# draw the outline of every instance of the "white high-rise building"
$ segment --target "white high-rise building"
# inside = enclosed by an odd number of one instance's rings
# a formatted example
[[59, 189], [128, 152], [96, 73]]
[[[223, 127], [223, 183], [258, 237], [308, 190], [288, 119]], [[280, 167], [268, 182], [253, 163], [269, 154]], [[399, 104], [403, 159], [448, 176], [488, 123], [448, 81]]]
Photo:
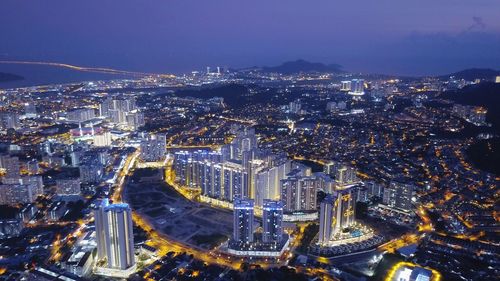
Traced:
[[352, 188], [347, 188], [342, 190], [334, 191], [334, 193], [330, 194], [321, 202], [320, 207], [319, 222], [320, 220], [319, 238], [318, 242], [321, 244], [327, 244], [335, 235], [340, 233], [344, 229], [353, 225], [355, 221], [355, 198]]
[[357, 96], [361, 96], [365, 94], [364, 91], [364, 80], [362, 79], [353, 79], [351, 82], [351, 88], [348, 93], [350, 95]]
[[290, 213], [301, 211], [300, 212], [306, 211], [304, 212], [312, 211], [316, 210], [317, 203], [316, 202], [318, 186], [319, 186], [320, 182], [316, 177], [312, 176], [293, 176], [286, 179], [281, 180], [280, 194], [280, 198], [283, 203], [284, 211]]
[[285, 160], [270, 167], [262, 169], [256, 176], [256, 181], [255, 185], [256, 189], [255, 202], [257, 206], [262, 206], [265, 199], [275, 200], [279, 200], [280, 196], [280, 184], [281, 180], [286, 179], [288, 172], [289, 174], [292, 167], [291, 160]]
[[351, 89], [351, 81], [341, 81], [341, 86], [340, 90], [345, 92], [349, 92]]
[[95, 113], [94, 109], [88, 108], [82, 108], [80, 109], [75, 109], [67, 112], [67, 113], [66, 117], [68, 121], [79, 122], [84, 122], [92, 119], [95, 118]]
[[120, 270], [125, 270], [129, 269], [135, 265], [133, 230], [132, 215], [131, 210], [128, 204], [123, 203], [115, 204], [109, 204], [108, 200], [103, 200], [102, 204], [95, 212], [96, 235], [99, 260], [106, 259], [106, 268]]
[[318, 241], [321, 245], [329, 242], [331, 237], [332, 232], [333, 220], [334, 215], [333, 211], [335, 203], [335, 198], [330, 195], [325, 198], [320, 204], [320, 208], [319, 221], [320, 224]]
[[346, 164], [340, 162], [330, 161], [324, 165], [324, 172], [334, 178], [336, 183], [340, 185], [352, 184], [359, 181], [356, 175], [356, 169], [353, 167]]
[[106, 146], [110, 146], [112, 142], [111, 135], [112, 134], [108, 131], [106, 131], [101, 134], [97, 134], [93, 136], [94, 141], [94, 145], [99, 147]]

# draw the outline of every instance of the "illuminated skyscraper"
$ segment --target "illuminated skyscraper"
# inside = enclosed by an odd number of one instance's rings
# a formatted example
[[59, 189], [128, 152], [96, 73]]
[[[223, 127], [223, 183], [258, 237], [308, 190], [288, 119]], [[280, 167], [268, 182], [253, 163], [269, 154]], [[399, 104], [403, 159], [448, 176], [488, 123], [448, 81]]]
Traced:
[[348, 188], [334, 192], [335, 199], [336, 201], [334, 205], [334, 216], [333, 223], [332, 234], [335, 234], [339, 232], [343, 229], [349, 227], [354, 223], [355, 199], [354, 192], [353, 188]]
[[322, 244], [326, 243], [330, 240], [332, 232], [332, 227], [334, 214], [333, 213], [335, 202], [335, 198], [330, 194], [321, 202], [320, 207], [320, 211], [319, 220], [320, 224], [319, 233], [319, 243]]
[[166, 154], [166, 138], [165, 134], [152, 134], [147, 136], [144, 140], [141, 141], [141, 158], [147, 161], [160, 161], [164, 159]]
[[247, 183], [247, 175], [242, 165], [234, 162], [226, 161], [223, 165], [223, 184], [221, 193], [221, 197], [226, 200], [231, 201], [242, 198], [242, 194], [245, 187]]
[[279, 200], [280, 196], [280, 184], [281, 180], [286, 179], [288, 173], [290, 173], [291, 167], [291, 161], [286, 159], [276, 163], [272, 166], [260, 170], [256, 176], [256, 181], [255, 186], [256, 190], [255, 195], [255, 204], [262, 207], [264, 199]]
[[352, 188], [348, 188], [343, 190], [335, 191], [327, 196], [320, 204], [320, 212], [319, 217], [320, 223], [319, 238], [318, 243], [323, 244], [328, 243], [334, 235], [338, 234], [344, 229], [353, 225], [355, 221], [354, 214], [355, 200]]
[[347, 184], [351, 184], [357, 182], [358, 180], [356, 176], [356, 169], [346, 164], [339, 162], [331, 161], [324, 165], [324, 172], [334, 178], [336, 183], [343, 185]]
[[283, 234], [282, 222], [283, 220], [283, 204], [279, 201], [268, 200], [266, 199], [263, 203], [263, 235], [262, 240], [264, 243], [281, 242]]
[[345, 92], [349, 92], [351, 89], [351, 81], [341, 81], [341, 86], [340, 90]]
[[351, 82], [351, 88], [348, 93], [349, 93], [349, 95], [357, 96], [361, 96], [365, 94], [364, 91], [364, 80], [362, 79], [353, 79]]
[[234, 201], [234, 210], [233, 233], [233, 241], [240, 243], [252, 243], [254, 240], [253, 229], [254, 231], [254, 201], [250, 199], [246, 200], [238, 199]]
[[313, 176], [304, 177], [300, 176], [293, 176], [286, 179], [281, 180], [281, 184], [280, 191], [281, 195], [280, 198], [283, 203], [283, 205], [285, 212], [308, 211], [312, 211], [316, 210], [317, 203], [316, 202], [316, 198], [318, 187], [320, 183], [319, 179]]
[[132, 216], [130, 206], [124, 203], [114, 204], [109, 204], [107, 200], [103, 200], [101, 207], [95, 213], [96, 234], [98, 251], [98, 259], [106, 259], [107, 263], [107, 268], [122, 270], [126, 270], [135, 265]]
[[390, 185], [384, 189], [383, 196], [383, 203], [388, 206], [394, 208], [407, 212], [411, 211], [413, 207], [412, 202], [412, 198], [414, 194], [414, 187], [413, 185], [398, 181], [391, 181]]
[[94, 216], [96, 233], [97, 251], [97, 258], [100, 259], [104, 259], [107, 257], [106, 252], [105, 225], [104, 210], [105, 206], [106, 208], [109, 204], [109, 203], [108, 199], [103, 199], [99, 206], [94, 210]]

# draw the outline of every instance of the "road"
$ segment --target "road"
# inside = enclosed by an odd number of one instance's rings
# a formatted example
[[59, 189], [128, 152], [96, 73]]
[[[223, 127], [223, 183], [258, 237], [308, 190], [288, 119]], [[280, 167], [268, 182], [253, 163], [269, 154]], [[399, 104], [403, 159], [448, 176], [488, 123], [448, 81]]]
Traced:
[[57, 67], [70, 69], [73, 70], [85, 72], [101, 73], [106, 74], [123, 75], [136, 76], [140, 77], [145, 76], [157, 76], [165, 78], [175, 78], [175, 75], [169, 74], [160, 74], [140, 72], [121, 70], [114, 69], [110, 68], [94, 67], [85, 67], [62, 63], [53, 62], [33, 61], [17, 61], [1, 60], [0, 64], [11, 64], [34, 65], [40, 65]]

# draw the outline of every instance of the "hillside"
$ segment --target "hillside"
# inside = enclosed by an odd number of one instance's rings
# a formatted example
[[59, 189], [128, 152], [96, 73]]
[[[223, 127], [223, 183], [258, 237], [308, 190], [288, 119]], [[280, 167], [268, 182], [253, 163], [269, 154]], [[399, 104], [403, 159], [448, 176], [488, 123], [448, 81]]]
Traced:
[[491, 69], [471, 68], [472, 69], [467, 69], [457, 72], [446, 75], [443, 75], [438, 78], [445, 79], [447, 79], [452, 76], [456, 79], [462, 79], [470, 81], [472, 81], [476, 79], [482, 79], [491, 81], [495, 81], [495, 77], [500, 75], [500, 71]]
[[486, 107], [488, 110], [487, 117], [487, 121], [492, 123], [499, 134], [500, 132], [500, 83], [480, 83], [480, 84], [468, 86], [460, 90], [446, 92], [441, 95], [442, 98], [453, 100], [454, 102], [465, 105], [480, 106]]
[[191, 97], [198, 98], [207, 99], [215, 97], [220, 97], [224, 98], [224, 101], [228, 106], [236, 108], [240, 108], [247, 105], [247, 104], [263, 102], [268, 100], [270, 96], [263, 93], [251, 93], [247, 87], [242, 85], [234, 84], [230, 84], [228, 85], [220, 85], [213, 87], [206, 87], [195, 89], [189, 89], [176, 91], [175, 94], [177, 96]]
[[[486, 107], [488, 111], [486, 116], [488, 122], [492, 123], [497, 134], [500, 134], [500, 83], [479, 83], [481, 84], [469, 86], [457, 91], [445, 92], [441, 97], [452, 100], [457, 103], [465, 105], [480, 106]], [[496, 138], [484, 140], [478, 140], [468, 148], [467, 153], [468, 157], [472, 160], [475, 165], [481, 169], [500, 175], [500, 165], [498, 165], [500, 158], [500, 138], [496, 137]]]

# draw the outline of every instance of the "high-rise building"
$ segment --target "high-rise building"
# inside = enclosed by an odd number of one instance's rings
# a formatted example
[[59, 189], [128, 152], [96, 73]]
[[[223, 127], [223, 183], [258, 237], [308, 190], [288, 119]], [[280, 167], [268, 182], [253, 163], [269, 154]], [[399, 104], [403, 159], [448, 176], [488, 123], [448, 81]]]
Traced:
[[130, 206], [124, 203], [115, 204], [111, 204], [105, 199], [95, 213], [96, 234], [98, 253], [98, 259], [105, 259], [107, 263], [107, 268], [122, 270], [126, 270], [135, 265], [132, 216]]
[[336, 189], [337, 185], [333, 178], [327, 174], [323, 172], [317, 172], [312, 174], [317, 179], [318, 183], [318, 189], [321, 190], [326, 193], [332, 193]]
[[103, 259], [107, 258], [106, 251], [105, 221], [105, 217], [104, 208], [109, 206], [109, 199], [103, 199], [94, 211], [95, 231], [97, 247], [97, 259]]
[[352, 184], [358, 181], [356, 174], [356, 169], [349, 165], [340, 162], [330, 161], [324, 165], [323, 169], [325, 173], [331, 176], [335, 179], [335, 182], [341, 185]]
[[388, 187], [385, 188], [383, 194], [383, 203], [389, 207], [398, 209], [407, 212], [411, 211], [413, 209], [412, 198], [414, 195], [414, 186], [400, 181], [395, 181], [393, 180]]
[[245, 198], [249, 198], [254, 199], [256, 198], [257, 188], [256, 183], [257, 185], [257, 178], [259, 173], [266, 167], [266, 163], [261, 159], [256, 158], [252, 158], [248, 160], [243, 160], [248, 177], [246, 188], [246, 189], [243, 190], [243, 195], [241, 195]]
[[17, 217], [25, 223], [28, 223], [36, 214], [38, 212], [38, 208], [36, 204], [32, 203], [29, 203], [22, 208]]
[[232, 201], [238, 198], [248, 198], [243, 195], [247, 189], [248, 177], [246, 170], [239, 161], [222, 161], [224, 155], [220, 152], [199, 150], [194, 152], [180, 151], [175, 153], [174, 158], [174, 163], [175, 177], [177, 182], [184, 186], [201, 189], [203, 195], [214, 198], [228, 201]]
[[107, 98], [103, 100], [101, 104], [99, 104], [99, 116], [104, 117], [110, 117], [110, 109], [112, 109], [113, 103], [113, 101], [111, 97], [107, 97]]
[[144, 114], [136, 109], [132, 111], [127, 113], [125, 116], [125, 123], [126, 121], [128, 127], [134, 130], [136, 130], [140, 127], [145, 125]]
[[117, 109], [112, 108], [112, 109], [109, 110], [110, 117], [112, 122], [116, 124], [122, 124], [126, 123], [126, 113]]
[[284, 159], [286, 160], [275, 163], [270, 167], [265, 168], [259, 171], [256, 176], [256, 181], [255, 185], [256, 189], [255, 202], [257, 206], [262, 206], [263, 200], [268, 199], [275, 200], [279, 200], [280, 196], [280, 184], [281, 180], [286, 179], [291, 170], [292, 161]]
[[34, 103], [32, 102], [24, 104], [24, 108], [25, 116], [28, 118], [34, 118], [38, 116], [36, 107]]
[[79, 164], [79, 169], [81, 182], [87, 184], [98, 183], [101, 179], [102, 178], [104, 173], [104, 169], [102, 163], [98, 161], [100, 160], [97, 158], [91, 158], [87, 159], [83, 159]]
[[383, 185], [374, 181], [367, 181], [366, 180], [365, 185], [367, 188], [367, 190], [369, 198], [373, 197], [377, 197], [382, 198], [383, 196]]
[[301, 211], [312, 211], [316, 210], [317, 203], [316, 202], [318, 188], [319, 182], [317, 178], [313, 176], [293, 176], [286, 179], [281, 180], [280, 193], [280, 199], [283, 203], [284, 211], [290, 213]]
[[165, 134], [149, 134], [145, 139], [141, 141], [141, 158], [146, 161], [160, 161], [164, 159], [166, 155], [166, 138]]
[[[257, 138], [255, 134], [255, 129], [251, 128], [245, 128], [236, 132], [236, 136], [233, 140], [230, 145], [229, 151], [230, 155], [229, 154], [230, 159], [241, 160], [243, 159], [243, 154], [257, 148]], [[251, 159], [254, 159], [252, 156]]]
[[95, 113], [94, 109], [88, 108], [82, 108], [78, 109], [75, 109], [67, 112], [66, 117], [67, 120], [75, 122], [84, 122], [89, 120], [95, 118]]
[[243, 191], [245, 188], [247, 181], [247, 174], [241, 164], [228, 161], [225, 161], [223, 165], [223, 179], [222, 181], [223, 185], [223, 189], [221, 193], [221, 197], [226, 200], [231, 201], [243, 198]]
[[80, 195], [81, 193], [80, 182], [80, 178], [65, 178], [63, 179], [57, 179], [56, 182], [57, 191], [57, 195]]
[[298, 99], [289, 103], [289, 111], [290, 113], [299, 114], [301, 112], [302, 106], [301, 101]]
[[103, 146], [109, 146], [112, 144], [111, 133], [108, 131], [106, 131], [99, 134], [94, 135], [93, 139], [94, 141], [94, 146], [102, 147]]
[[265, 199], [263, 203], [263, 232], [262, 241], [265, 243], [274, 243], [272, 242], [280, 243], [282, 239], [283, 235], [283, 229], [282, 225], [283, 219], [283, 206], [281, 202], [272, 200]]
[[233, 241], [244, 244], [245, 243], [251, 243], [254, 241], [254, 237], [253, 233], [254, 229], [254, 201], [250, 199], [236, 199], [234, 202], [234, 209], [233, 232]]
[[334, 213], [334, 209], [336, 198], [330, 194], [320, 203], [320, 207], [319, 222], [320, 224], [318, 241], [321, 245], [329, 242], [331, 238], [332, 232]]
[[340, 90], [344, 92], [349, 92], [351, 89], [351, 81], [341, 81], [341, 86]]
[[344, 229], [353, 225], [355, 221], [354, 212], [355, 204], [355, 200], [353, 192], [353, 188], [347, 188], [347, 189], [336, 191], [332, 194], [328, 194], [326, 198], [321, 202], [320, 207], [319, 222], [320, 220], [319, 238], [318, 243], [323, 244], [328, 243], [335, 235], [340, 233]]
[[364, 91], [364, 80], [362, 79], [353, 79], [351, 82], [351, 88], [348, 93], [349, 93], [349, 95], [357, 96], [361, 96], [365, 94]]
[[12, 205], [22, 203], [29, 203], [34, 202], [37, 197], [43, 193], [43, 189], [40, 189], [38, 185], [34, 183], [19, 183], [15, 184], [11, 183], [12, 184], [0, 184], [0, 205], [4, 204], [7, 205]]
[[0, 167], [4, 169], [5, 169], [5, 178], [19, 179], [20, 175], [20, 165], [19, 158], [15, 156], [5, 155], [1, 155], [0, 158]]
[[337, 171], [335, 175], [335, 179], [337, 183], [344, 184], [351, 184], [357, 181], [356, 172], [356, 171], [353, 167], [347, 166], [341, 166]]
[[107, 97], [99, 106], [99, 112], [100, 116], [105, 117], [115, 124], [128, 127], [130, 129], [136, 130], [140, 127], [144, 125], [144, 114], [137, 109], [136, 102], [134, 98], [129, 98], [125, 97], [115, 98]]
[[350, 187], [345, 189], [334, 192], [336, 202], [334, 206], [334, 218], [333, 222], [332, 234], [338, 233], [344, 229], [350, 227], [355, 221], [355, 204], [356, 200], [354, 190], [355, 192], [355, 188]]
[[18, 129], [20, 125], [19, 120], [19, 116], [17, 113], [13, 112], [1, 112], [0, 115], [0, 129], [6, 130], [11, 129]]
[[329, 161], [323, 165], [323, 171], [324, 173], [329, 175], [333, 177], [334, 176], [337, 165], [337, 162], [331, 161]]

